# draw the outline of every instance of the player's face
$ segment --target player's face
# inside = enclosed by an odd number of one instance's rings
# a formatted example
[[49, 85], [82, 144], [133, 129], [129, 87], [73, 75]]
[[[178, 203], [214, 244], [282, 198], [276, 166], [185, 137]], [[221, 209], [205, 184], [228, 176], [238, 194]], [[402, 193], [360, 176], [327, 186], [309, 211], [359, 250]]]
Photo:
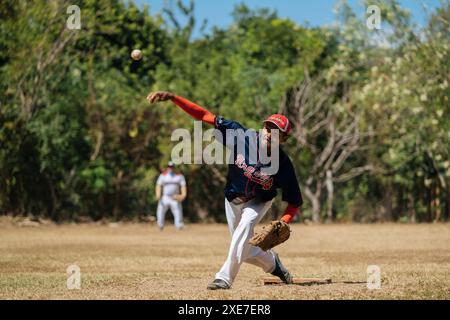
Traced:
[[[271, 143], [278, 144], [279, 144], [283, 143], [286, 139], [285, 134], [281, 131], [279, 129], [276, 125], [270, 122], [266, 122], [264, 125], [262, 132], [263, 138], [262, 140], [265, 145], [269, 148], [271, 147]], [[274, 134], [272, 133], [276, 132], [279, 134]]]

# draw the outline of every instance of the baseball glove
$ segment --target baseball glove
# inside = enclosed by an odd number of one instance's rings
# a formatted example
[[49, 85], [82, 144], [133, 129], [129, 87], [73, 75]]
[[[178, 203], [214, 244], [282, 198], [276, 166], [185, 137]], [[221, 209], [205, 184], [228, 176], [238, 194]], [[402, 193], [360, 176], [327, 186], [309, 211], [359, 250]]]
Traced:
[[289, 238], [291, 230], [288, 224], [283, 221], [279, 220], [280, 221], [273, 221], [269, 224], [263, 227], [262, 231], [254, 235], [249, 241], [250, 244], [260, 247], [262, 250], [266, 251], [284, 242]]

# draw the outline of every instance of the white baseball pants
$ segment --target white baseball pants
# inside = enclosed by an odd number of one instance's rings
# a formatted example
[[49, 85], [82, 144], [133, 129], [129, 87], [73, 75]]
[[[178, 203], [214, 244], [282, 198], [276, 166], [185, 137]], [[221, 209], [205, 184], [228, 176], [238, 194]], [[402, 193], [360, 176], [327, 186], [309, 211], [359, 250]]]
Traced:
[[165, 215], [169, 207], [174, 217], [174, 221], [175, 227], [179, 229], [183, 227], [183, 219], [182, 208], [181, 203], [175, 200], [170, 196], [165, 196], [163, 195], [160, 200], [158, 204], [157, 211], [157, 223], [160, 228], [164, 228]]
[[271, 206], [272, 201], [264, 202], [260, 202], [253, 200], [247, 202], [239, 205], [234, 204], [225, 199], [225, 208], [228, 225], [232, 238], [227, 258], [220, 271], [216, 274], [215, 278], [220, 279], [226, 282], [231, 286], [239, 270], [240, 266], [243, 262], [249, 263], [261, 267], [266, 272], [272, 272], [275, 268], [275, 258], [274, 254], [271, 250], [265, 251], [248, 243], [254, 234], [254, 228], [266, 213]]

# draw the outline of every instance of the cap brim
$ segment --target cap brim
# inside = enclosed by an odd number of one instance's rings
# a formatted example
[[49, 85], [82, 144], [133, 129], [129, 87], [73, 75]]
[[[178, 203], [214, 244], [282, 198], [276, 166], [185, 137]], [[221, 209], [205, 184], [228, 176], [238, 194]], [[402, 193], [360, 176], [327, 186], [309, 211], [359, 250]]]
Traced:
[[283, 129], [275, 122], [271, 120], [267, 119], [262, 122], [264, 123], [269, 122], [275, 125], [279, 128], [279, 130], [285, 133], [287, 131]]

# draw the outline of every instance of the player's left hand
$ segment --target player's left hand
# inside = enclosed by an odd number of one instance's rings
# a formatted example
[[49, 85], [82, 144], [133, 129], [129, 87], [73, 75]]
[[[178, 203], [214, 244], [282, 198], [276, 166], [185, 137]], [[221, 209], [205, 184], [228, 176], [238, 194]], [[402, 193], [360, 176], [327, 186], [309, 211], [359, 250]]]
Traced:
[[281, 220], [276, 221], [271, 221], [268, 225], [264, 226], [262, 230], [258, 233], [253, 236], [249, 241], [250, 244], [256, 246], [260, 247], [264, 252], [286, 241], [290, 236], [291, 231], [289, 225]]
[[170, 100], [174, 98], [175, 96], [175, 95], [169, 92], [161, 91], [155, 91], [157, 92], [152, 92], [148, 94], [147, 99], [149, 103], [153, 103]]

